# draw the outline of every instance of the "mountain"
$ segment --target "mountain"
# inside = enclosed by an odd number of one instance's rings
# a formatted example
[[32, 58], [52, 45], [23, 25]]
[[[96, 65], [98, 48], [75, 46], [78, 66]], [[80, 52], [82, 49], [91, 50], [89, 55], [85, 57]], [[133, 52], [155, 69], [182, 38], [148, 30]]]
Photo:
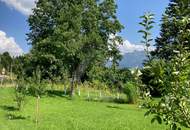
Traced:
[[128, 67], [128, 68], [141, 67], [143, 66], [143, 62], [146, 58], [144, 51], [135, 51], [131, 53], [126, 53], [123, 55], [123, 59], [120, 61], [119, 65], [121, 68]]

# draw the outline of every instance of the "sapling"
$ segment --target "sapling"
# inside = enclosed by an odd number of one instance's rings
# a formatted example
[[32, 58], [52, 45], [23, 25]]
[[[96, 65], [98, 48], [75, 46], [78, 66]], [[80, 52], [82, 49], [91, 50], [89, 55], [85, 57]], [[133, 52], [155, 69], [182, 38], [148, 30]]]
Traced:
[[101, 100], [102, 96], [102, 90], [104, 86], [103, 83], [99, 83], [98, 90], [99, 88], [99, 97]]
[[78, 92], [78, 96], [82, 95], [81, 94], [80, 89], [80, 84], [77, 84]]
[[64, 94], [66, 97], [67, 93], [67, 89], [69, 85], [69, 82], [68, 77], [64, 77]]
[[45, 93], [45, 89], [43, 88], [45, 88], [45, 84], [42, 79], [41, 76], [41, 71], [39, 67], [38, 66], [36, 70], [33, 74], [33, 76], [31, 80], [31, 88], [30, 88], [32, 93], [36, 98], [36, 103], [35, 114], [36, 112], [35, 118], [36, 116], [35, 121], [37, 125], [39, 122], [39, 116], [40, 118], [39, 114], [40, 110], [39, 112], [40, 108], [40, 101], [41, 95]]
[[67, 87], [65, 81], [64, 83], [64, 95], [68, 94], [67, 93]]
[[120, 94], [121, 93], [117, 92], [117, 99], [120, 99]]
[[85, 81], [83, 85], [84, 85], [85, 88], [86, 86], [87, 94], [87, 98], [89, 101], [90, 97], [90, 90], [89, 86], [90, 86], [88, 82]]
[[23, 78], [19, 79], [18, 78], [17, 83], [15, 89], [15, 97], [14, 101], [16, 102], [17, 108], [20, 112], [23, 106], [25, 101], [25, 97], [28, 89], [27, 90], [27, 85]]
[[140, 42], [145, 45], [145, 49], [144, 50], [146, 54], [146, 56], [150, 62], [151, 58], [151, 53], [150, 55], [151, 47], [150, 49], [151, 43], [153, 40], [151, 37], [151, 32], [150, 32], [153, 27], [154, 22], [155, 24], [154, 19], [154, 14], [153, 14], [149, 12], [145, 13], [143, 16], [139, 17], [142, 19], [142, 22], [139, 23], [143, 28], [144, 29], [137, 31], [143, 35], [142, 38], [144, 39]]
[[102, 92], [103, 91], [99, 90], [99, 97], [101, 100], [102, 96]]
[[90, 99], [90, 90], [89, 86], [87, 86], [88, 92], [87, 91], [88, 95], [87, 93], [88, 99]]

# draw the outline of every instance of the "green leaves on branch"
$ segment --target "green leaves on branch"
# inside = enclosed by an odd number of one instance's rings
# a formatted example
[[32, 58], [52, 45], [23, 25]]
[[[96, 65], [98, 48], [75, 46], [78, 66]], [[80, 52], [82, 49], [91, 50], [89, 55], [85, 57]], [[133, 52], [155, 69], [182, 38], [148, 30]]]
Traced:
[[[190, 47], [189, 45], [190, 39], [190, 33], [189, 31], [190, 27], [189, 20], [188, 20], [190, 17], [190, 5], [189, 7], [190, 1], [188, 0], [171, 0], [171, 1], [166, 9], [161, 21], [162, 21], [161, 28], [160, 36], [156, 38], [156, 49], [153, 54], [158, 57], [160, 58], [169, 59], [174, 55], [173, 51], [176, 47], [176, 45], [184, 45], [184, 47]], [[179, 39], [179, 35], [181, 35], [180, 38], [181, 36], [180, 41]], [[180, 42], [177, 42], [178, 39]], [[184, 33], [186, 34], [182, 34], [182, 32]]]
[[143, 41], [142, 39], [141, 43], [145, 45], [145, 52], [148, 59], [149, 61], [151, 58], [150, 51], [149, 46], [150, 48], [151, 43], [153, 40], [151, 37], [151, 32], [150, 32], [153, 27], [154, 22], [155, 24], [154, 19], [154, 14], [153, 14], [149, 12], [145, 13], [144, 15], [140, 17], [142, 20], [143, 21], [139, 23], [143, 28], [144, 29], [137, 31], [142, 34]]
[[162, 81], [164, 89], [164, 93], [163, 91], [162, 96], [158, 103], [152, 105], [150, 109], [150, 113], [160, 117], [170, 128], [170, 130], [176, 130], [183, 126], [189, 128], [190, 126], [190, 112], [189, 108], [190, 90], [190, 76], [189, 78], [190, 70], [190, 62], [188, 50], [184, 49], [183, 46], [178, 46], [178, 51], [173, 51], [177, 54], [169, 61], [167, 61], [167, 65], [165, 66], [164, 67], [164, 72], [163, 76], [160, 80]]

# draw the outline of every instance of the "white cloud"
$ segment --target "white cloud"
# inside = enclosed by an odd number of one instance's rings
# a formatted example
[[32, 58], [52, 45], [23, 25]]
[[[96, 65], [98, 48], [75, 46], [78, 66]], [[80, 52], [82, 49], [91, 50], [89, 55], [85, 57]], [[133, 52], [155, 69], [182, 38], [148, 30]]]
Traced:
[[[118, 47], [121, 52], [121, 54], [130, 53], [132, 53], [136, 51], [144, 51], [145, 46], [140, 44], [133, 44], [131, 43], [127, 40], [125, 40], [122, 45], [119, 45]], [[151, 51], [155, 49], [155, 47], [154, 46], [150, 46], [149, 50], [150, 48], [150, 52]]]
[[23, 51], [15, 41], [13, 37], [7, 37], [5, 32], [4, 32], [0, 30], [0, 53], [7, 52], [9, 52], [11, 56], [18, 56], [23, 54]]
[[9, 7], [13, 8], [22, 13], [25, 15], [28, 15], [32, 13], [32, 10], [31, 10], [34, 6], [35, 8], [35, 1], [37, 0], [0, 0], [1, 1], [7, 4]]

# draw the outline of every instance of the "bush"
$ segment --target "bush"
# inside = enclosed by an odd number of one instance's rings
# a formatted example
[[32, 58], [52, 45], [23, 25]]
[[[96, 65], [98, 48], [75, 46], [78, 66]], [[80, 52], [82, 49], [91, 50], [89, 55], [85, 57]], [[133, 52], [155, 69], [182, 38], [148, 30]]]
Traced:
[[165, 71], [164, 69], [166, 65], [165, 61], [163, 60], [155, 59], [145, 64], [145, 67], [140, 71], [142, 72], [141, 79], [143, 83], [144, 84], [146, 85], [142, 88], [141, 89], [150, 91], [151, 96], [156, 97], [160, 97], [165, 90], [164, 89], [164, 85], [162, 81]]
[[135, 83], [129, 82], [125, 84], [124, 85], [124, 93], [127, 95], [128, 99], [128, 103], [133, 104], [137, 103], [138, 96], [137, 91], [137, 87], [133, 84]]

